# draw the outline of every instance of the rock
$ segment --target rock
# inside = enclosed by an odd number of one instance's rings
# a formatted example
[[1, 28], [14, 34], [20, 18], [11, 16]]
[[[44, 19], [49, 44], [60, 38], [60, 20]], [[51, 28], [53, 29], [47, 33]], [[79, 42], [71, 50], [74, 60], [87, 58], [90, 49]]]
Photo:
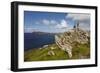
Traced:
[[47, 53], [49, 56], [54, 56], [55, 54], [52, 50]]
[[51, 50], [56, 49], [53, 47], [51, 47]]
[[60, 49], [67, 52], [70, 58], [72, 57], [72, 47], [68, 44], [69, 43], [65, 44], [63, 39], [62, 41], [59, 37], [55, 36], [56, 44], [57, 44], [59, 48], [62, 48]]
[[72, 56], [72, 50], [74, 42], [81, 43], [79, 44], [84, 44], [88, 42], [89, 42], [90, 38], [89, 40], [90, 36], [90, 32], [88, 31], [83, 30], [81, 29], [77, 26], [78, 27], [75, 27], [72, 29], [64, 33], [59, 34], [55, 35], [55, 42], [61, 50], [66, 51], [68, 54], [70, 59]]
[[43, 48], [38, 48], [41, 49]]
[[48, 45], [44, 45], [43, 48], [49, 47], [48, 46]]

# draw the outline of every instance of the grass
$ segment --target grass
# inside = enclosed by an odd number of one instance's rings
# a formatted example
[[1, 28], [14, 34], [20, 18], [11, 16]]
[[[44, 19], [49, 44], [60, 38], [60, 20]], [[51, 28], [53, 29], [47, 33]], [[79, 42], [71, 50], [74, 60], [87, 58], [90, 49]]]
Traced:
[[[56, 60], [62, 60], [77, 59], [83, 59], [91, 57], [90, 56], [90, 50], [88, 42], [87, 44], [84, 44], [74, 43], [72, 51], [73, 56], [71, 57], [73, 58], [69, 58], [67, 52], [66, 52], [62, 50], [55, 44], [50, 44], [48, 47], [40, 49], [32, 49], [28, 51], [25, 51], [24, 56], [24, 60], [25, 62], [29, 61], [27, 62], [32, 61], [41, 61]], [[56, 54], [54, 55], [48, 55], [49, 50], [50, 51], [52, 51]], [[54, 47], [53, 48], [53, 49], [50, 48]]]
[[75, 59], [79, 58], [79, 59], [83, 58], [81, 59], [86, 58], [90, 58], [90, 48], [88, 43], [86, 44], [78, 44], [78, 45], [73, 47], [73, 52], [72, 50], [73, 57], [71, 58]]

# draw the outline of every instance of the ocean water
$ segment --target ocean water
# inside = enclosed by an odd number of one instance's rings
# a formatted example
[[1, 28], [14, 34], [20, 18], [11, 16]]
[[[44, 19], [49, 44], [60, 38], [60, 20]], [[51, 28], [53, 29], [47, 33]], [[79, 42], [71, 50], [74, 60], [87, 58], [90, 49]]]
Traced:
[[26, 50], [39, 48], [44, 46], [43, 45], [51, 44], [54, 43], [55, 40], [54, 39], [55, 34], [43, 33], [42, 34], [36, 33], [24, 33], [24, 49]]

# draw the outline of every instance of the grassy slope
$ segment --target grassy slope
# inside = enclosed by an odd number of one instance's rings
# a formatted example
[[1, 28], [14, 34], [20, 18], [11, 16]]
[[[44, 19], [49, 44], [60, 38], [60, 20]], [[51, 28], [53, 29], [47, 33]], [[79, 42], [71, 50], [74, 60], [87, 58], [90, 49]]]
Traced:
[[[36, 50], [33, 49], [25, 52], [24, 57], [24, 61], [43, 61], [47, 60], [45, 61], [50, 60], [64, 60], [69, 59], [68, 54], [64, 51], [62, 51], [56, 44], [52, 44], [48, 46], [48, 47], [40, 49], [34, 49]], [[75, 43], [77, 44], [74, 44], [72, 52], [73, 56], [71, 59], [87, 58], [91, 57], [90, 56], [90, 51], [89, 44], [81, 44]], [[55, 54], [56, 55], [48, 55], [48, 52], [52, 50]], [[50, 49], [53, 47], [55, 49]]]

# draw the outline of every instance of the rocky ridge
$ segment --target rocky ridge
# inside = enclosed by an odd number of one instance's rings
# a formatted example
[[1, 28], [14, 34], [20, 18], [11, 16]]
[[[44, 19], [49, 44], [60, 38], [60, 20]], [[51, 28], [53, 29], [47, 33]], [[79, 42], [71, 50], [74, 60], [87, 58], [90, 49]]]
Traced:
[[82, 44], [88, 43], [90, 40], [90, 32], [88, 31], [83, 30], [78, 27], [76, 27], [66, 32], [61, 34], [55, 35], [55, 42], [61, 50], [66, 51], [68, 54], [70, 59], [72, 57], [72, 53], [73, 47], [75, 42]]

